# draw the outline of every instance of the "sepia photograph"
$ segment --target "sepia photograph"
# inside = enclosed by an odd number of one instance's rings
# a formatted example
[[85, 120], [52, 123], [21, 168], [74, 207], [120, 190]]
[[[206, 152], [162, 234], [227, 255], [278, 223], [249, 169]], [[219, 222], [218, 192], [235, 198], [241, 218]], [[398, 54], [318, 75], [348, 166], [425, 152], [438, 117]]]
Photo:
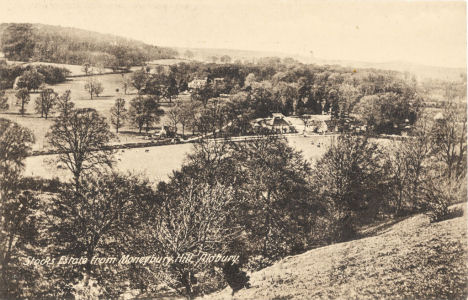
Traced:
[[0, 300], [21, 299], [172, 299], [227, 300], [362, 299], [468, 299], [467, 144], [467, 1], [331, 0], [0, 0]]

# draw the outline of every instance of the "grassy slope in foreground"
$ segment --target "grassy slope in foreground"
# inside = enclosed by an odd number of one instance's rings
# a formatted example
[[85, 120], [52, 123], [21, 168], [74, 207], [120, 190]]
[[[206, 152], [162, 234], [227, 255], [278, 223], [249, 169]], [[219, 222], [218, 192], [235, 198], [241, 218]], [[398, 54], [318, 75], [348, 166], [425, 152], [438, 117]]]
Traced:
[[382, 231], [375, 236], [315, 249], [300, 255], [286, 258], [270, 267], [251, 274], [251, 288], [239, 291], [231, 298], [231, 289], [228, 288], [218, 293], [206, 296], [202, 299], [314, 299], [318, 298], [359, 299], [379, 298], [392, 299], [398, 298], [411, 299], [466, 299], [467, 285], [467, 238], [466, 234], [467, 228], [465, 216], [431, 224], [425, 215], [417, 215], [396, 224]]

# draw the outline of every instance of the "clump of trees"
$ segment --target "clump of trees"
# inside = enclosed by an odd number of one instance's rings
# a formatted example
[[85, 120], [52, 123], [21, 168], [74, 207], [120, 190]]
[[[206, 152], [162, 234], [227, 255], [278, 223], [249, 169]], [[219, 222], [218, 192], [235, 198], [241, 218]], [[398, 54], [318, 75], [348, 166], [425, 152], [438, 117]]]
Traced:
[[90, 98], [93, 99], [93, 95], [94, 95], [98, 97], [104, 91], [104, 87], [103, 87], [101, 82], [96, 79], [92, 77], [89, 77], [86, 81], [85, 86], [84, 84], [84, 89], [90, 94]]
[[18, 79], [16, 88], [20, 89], [24, 88], [28, 90], [28, 92], [38, 90], [40, 86], [44, 83], [45, 77], [35, 69], [33, 67], [33, 69], [25, 71]]
[[36, 90], [40, 87], [42, 83], [51, 84], [63, 83], [70, 72], [68, 69], [54, 66], [46, 65], [23, 66], [21, 65], [8, 65], [0, 65], [0, 89], [8, 89], [13, 88], [16, 79], [18, 78], [18, 82], [21, 87], [29, 88], [29, 90]]
[[[234, 96], [239, 106], [234, 108], [250, 114], [250, 118], [261, 118], [268, 117], [273, 113], [281, 113], [285, 115], [324, 114], [331, 114], [333, 126], [345, 131], [349, 122], [367, 126], [368, 131], [378, 134], [398, 134], [414, 123], [421, 108], [421, 98], [414, 82], [397, 72], [376, 70], [355, 70], [333, 66], [323, 66], [303, 65], [289, 60], [284, 63], [271, 58], [260, 61], [256, 64], [223, 64], [181, 63], [170, 67], [167, 76], [173, 78], [178, 91], [188, 90], [188, 83], [195, 79], [206, 79], [206, 83], [191, 87], [190, 91], [192, 100], [201, 102], [205, 107], [221, 95], [225, 102], [233, 102]], [[151, 78], [161, 78], [143, 69], [134, 74], [133, 80], [135, 88], [142, 93], [146, 92], [160, 94], [161, 79], [152, 80]], [[229, 100], [226, 96], [221, 94], [229, 94]], [[167, 88], [169, 84], [162, 84]]]
[[3, 32], [2, 39], [2, 50], [5, 54], [8, 59], [13, 60], [28, 61], [32, 57], [34, 53], [35, 43], [33, 39], [34, 30], [31, 24], [17, 24], [8, 26]]
[[138, 128], [140, 134], [144, 127], [146, 132], [146, 133], [157, 123], [159, 122], [160, 118], [164, 113], [157, 101], [157, 97], [147, 96], [139, 96], [131, 100], [130, 105], [128, 112], [128, 117], [131, 124]]
[[[179, 91], [180, 90], [175, 78], [171, 72], [167, 73], [163, 71], [156, 73], [150, 73], [144, 68], [140, 69], [142, 70], [138, 70], [133, 73], [129, 81], [138, 92], [140, 94], [152, 95], [158, 97], [158, 99], [166, 99], [170, 102], [172, 102], [173, 98], [178, 95]], [[128, 82], [124, 81], [124, 85]]]

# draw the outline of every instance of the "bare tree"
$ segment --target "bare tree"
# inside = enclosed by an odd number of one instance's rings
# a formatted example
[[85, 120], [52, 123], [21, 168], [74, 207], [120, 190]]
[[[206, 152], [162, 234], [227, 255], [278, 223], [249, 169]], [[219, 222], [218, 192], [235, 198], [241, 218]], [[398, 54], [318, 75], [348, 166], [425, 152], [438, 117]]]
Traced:
[[130, 77], [126, 76], [125, 77], [123, 73], [122, 75], [122, 87], [124, 91], [125, 96], [126, 95], [128, 90], [132, 85], [132, 81]]
[[71, 99], [71, 92], [70, 90], [66, 90], [62, 95], [58, 96], [56, 107], [57, 105], [57, 110], [62, 117], [64, 117], [68, 116], [69, 112], [74, 108], [74, 104]]
[[82, 71], [84, 72], [86, 76], [93, 72], [93, 71], [92, 67], [90, 63], [85, 63], [82, 67]]
[[86, 91], [90, 94], [90, 98], [93, 99], [93, 95], [99, 96], [103, 91], [104, 89], [102, 85], [99, 81], [95, 79], [90, 77], [91, 78], [88, 78], [84, 87]]
[[453, 177], [457, 179], [465, 176], [466, 172], [467, 134], [466, 129], [467, 123], [466, 106], [458, 107], [453, 104], [449, 104], [444, 109], [442, 117], [437, 119], [432, 129], [432, 146], [433, 152], [439, 160], [444, 162], [446, 167], [445, 170], [446, 175], [449, 179]]
[[180, 123], [181, 113], [179, 108], [177, 104], [171, 108], [166, 114], [169, 120], [171, 126], [174, 127], [175, 133], [177, 133], [177, 127]]
[[[174, 259], [169, 266], [157, 269], [149, 267], [145, 270], [182, 295], [190, 299], [205, 291], [202, 283], [206, 283], [211, 279], [205, 271], [208, 267], [180, 259], [181, 255], [192, 255], [199, 257], [204, 254], [218, 254], [238, 232], [230, 226], [226, 226], [229, 213], [228, 208], [233, 200], [233, 190], [217, 183], [213, 186], [203, 185], [195, 185], [193, 182], [183, 186], [183, 189], [165, 199], [162, 209], [153, 217], [157, 218], [148, 229], [147, 233], [152, 236], [151, 243], [157, 247], [161, 255], [173, 257]], [[201, 278], [203, 276], [208, 278]]]
[[56, 103], [58, 95], [59, 94], [55, 93], [53, 89], [45, 89], [41, 91], [40, 96], [36, 98], [35, 104], [35, 108], [36, 112], [41, 114], [41, 118], [45, 116], [45, 119], [47, 119], [49, 114]]
[[127, 109], [125, 107], [125, 100], [121, 98], [117, 98], [114, 105], [111, 109], [111, 122], [114, 126], [116, 129], [117, 134], [119, 129], [122, 125], [123, 125], [126, 118]]
[[431, 156], [431, 151], [430, 138], [427, 119], [421, 116], [413, 129], [410, 137], [394, 144], [390, 149], [389, 157], [392, 164], [391, 177], [395, 202], [395, 214], [401, 213], [405, 206], [409, 209], [414, 209], [420, 201], [423, 194], [423, 187], [424, 183], [427, 179]]
[[113, 136], [105, 119], [94, 109], [87, 108], [87, 109], [72, 109], [67, 116], [60, 115], [54, 122], [46, 136], [49, 142], [54, 149], [59, 152], [58, 159], [72, 172], [76, 189], [78, 191], [82, 175], [92, 172], [100, 172], [103, 166], [112, 167], [113, 159], [113, 151], [106, 148]]
[[28, 104], [30, 100], [30, 96], [28, 90], [29, 89], [23, 88], [17, 91], [19, 92], [16, 93], [16, 97], [21, 106], [20, 110], [20, 114], [23, 116], [26, 111], [25, 106], [26, 105]]

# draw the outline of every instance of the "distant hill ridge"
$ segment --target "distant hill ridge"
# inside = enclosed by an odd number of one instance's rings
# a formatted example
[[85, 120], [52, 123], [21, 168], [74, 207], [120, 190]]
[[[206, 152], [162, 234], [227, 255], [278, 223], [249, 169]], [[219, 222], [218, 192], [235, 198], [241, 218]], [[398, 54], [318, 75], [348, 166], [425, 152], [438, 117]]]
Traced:
[[132, 66], [145, 64], [143, 62], [157, 59], [174, 58], [178, 52], [170, 48], [159, 47], [141, 42], [109, 34], [104, 34], [86, 30], [74, 28], [40, 24], [20, 23], [1, 23], [0, 28], [0, 44], [6, 58], [13, 60], [30, 61], [39, 61], [70, 64], [83, 64], [88, 63], [105, 67], [120, 68], [128, 68]]
[[281, 59], [292, 58], [306, 64], [327, 65], [339, 65], [345, 67], [364, 69], [373, 68], [371, 69], [391, 70], [405, 73], [408, 72], [414, 75], [419, 79], [435, 79], [451, 81], [458, 81], [462, 79], [462, 74], [466, 74], [466, 67], [449, 67], [426, 65], [404, 61], [371, 62], [363, 61], [358, 61], [339, 59], [324, 59], [308, 55], [281, 52], [277, 51], [244, 50], [238, 49], [196, 48], [175, 47], [181, 55], [185, 56], [185, 53], [189, 52], [193, 53], [194, 57], [208, 61], [212, 61], [212, 57], [216, 57], [220, 58], [224, 55], [228, 55], [233, 61], [240, 60], [246, 62], [256, 62], [265, 57], [277, 57]]

